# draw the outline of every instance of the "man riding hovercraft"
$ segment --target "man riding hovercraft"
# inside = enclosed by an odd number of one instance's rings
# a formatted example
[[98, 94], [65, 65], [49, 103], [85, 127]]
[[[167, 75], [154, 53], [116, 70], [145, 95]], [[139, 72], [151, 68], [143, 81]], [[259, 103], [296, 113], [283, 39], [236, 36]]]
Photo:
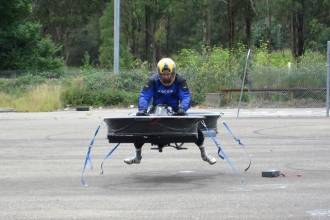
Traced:
[[[153, 74], [149, 79], [146, 85], [143, 87], [139, 97], [138, 104], [138, 109], [137, 116], [147, 116], [155, 112], [156, 106], [163, 105], [169, 106], [173, 111], [173, 115], [182, 116], [186, 115], [186, 111], [189, 109], [191, 100], [191, 95], [187, 85], [186, 80], [177, 74], [176, 73], [176, 67], [175, 63], [172, 59], [168, 58], [163, 58], [158, 62], [157, 67], [158, 73]], [[208, 155], [204, 146], [203, 145], [204, 141], [204, 137], [202, 131], [198, 128], [198, 138], [195, 144], [199, 147], [201, 154], [201, 158], [205, 161], [212, 165], [216, 163], [216, 159]], [[143, 143], [134, 143], [136, 151], [135, 157], [125, 159], [124, 162], [128, 164], [140, 164], [142, 157], [142, 149]], [[152, 99], [152, 108], [148, 111], [149, 105]]]

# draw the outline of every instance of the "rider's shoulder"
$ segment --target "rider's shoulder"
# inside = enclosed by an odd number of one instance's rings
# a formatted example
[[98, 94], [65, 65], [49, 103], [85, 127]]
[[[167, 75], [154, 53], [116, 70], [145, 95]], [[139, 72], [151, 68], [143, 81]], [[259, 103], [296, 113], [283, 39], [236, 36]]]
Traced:
[[176, 74], [176, 78], [178, 82], [182, 82], [187, 80], [182, 76], [178, 74]]
[[156, 81], [157, 81], [157, 74], [153, 73], [151, 73], [149, 78], [148, 79], [147, 83], [145, 84], [144, 89], [147, 89], [154, 86]]
[[186, 86], [187, 83], [185, 78], [182, 76], [178, 74], [176, 74], [176, 82], [181, 85], [184, 86]]

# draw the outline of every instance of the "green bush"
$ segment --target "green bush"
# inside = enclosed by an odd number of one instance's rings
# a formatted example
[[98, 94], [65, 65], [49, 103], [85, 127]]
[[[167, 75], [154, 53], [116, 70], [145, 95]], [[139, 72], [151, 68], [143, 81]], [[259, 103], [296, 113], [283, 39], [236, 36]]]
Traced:
[[139, 92], [141, 88], [147, 80], [148, 75], [136, 72], [124, 72], [120, 74], [107, 73], [103, 72], [95, 72], [93, 73], [87, 74], [73, 78], [68, 78], [65, 82], [64, 91], [63, 89], [62, 98], [64, 105], [81, 105], [104, 106], [113, 106], [117, 105], [121, 106], [125, 106], [137, 103]]
[[205, 98], [205, 93], [212, 92], [218, 92], [222, 89], [235, 87], [234, 86], [237, 80], [242, 76], [244, 59], [245, 53], [244, 48], [238, 48], [237, 50], [231, 51], [221, 48], [216, 47], [212, 48], [203, 48], [201, 53], [195, 50], [187, 49], [181, 50], [179, 54], [175, 59], [178, 65], [178, 72], [182, 74], [187, 80], [189, 86], [192, 92], [194, 104], [199, 104], [203, 102]]
[[258, 49], [253, 58], [253, 64], [249, 71], [249, 77], [254, 88], [321, 88], [325, 87], [326, 77], [326, 56], [320, 53], [307, 51], [303, 56], [299, 58], [298, 62], [293, 61], [293, 57], [288, 51], [280, 52], [274, 52], [268, 55], [266, 52]]
[[[138, 62], [133, 70], [122, 70], [119, 75], [102, 69], [93, 68], [86, 53], [84, 65], [81, 69], [75, 69], [65, 75], [59, 75], [57, 79], [51, 82], [61, 83], [61, 96], [62, 106], [68, 105], [115, 106], [127, 106], [132, 104], [136, 105], [139, 93], [150, 75], [144, 63]], [[173, 57], [177, 64], [178, 73], [186, 78], [193, 97], [193, 104], [200, 104], [204, 102], [205, 94], [211, 92], [217, 92], [225, 88], [240, 88], [245, 64], [246, 50], [243, 46], [232, 51], [221, 48], [204, 48], [200, 51], [188, 49], [182, 50], [178, 55]], [[253, 88], [324, 88], [326, 80], [326, 62], [325, 55], [316, 52], [306, 51], [305, 55], [301, 57], [298, 63], [292, 62], [289, 67], [287, 62], [291, 60], [292, 56], [285, 52], [275, 52], [271, 54], [259, 48], [254, 53], [251, 59], [251, 63], [248, 68], [248, 85]], [[0, 79], [0, 92], [6, 95], [10, 94], [14, 97], [31, 90], [38, 85], [49, 81], [53, 72], [45, 71], [26, 74], [15, 79]], [[281, 101], [290, 101], [291, 98], [300, 99], [307, 97], [323, 100], [322, 94], [315, 94], [311, 92], [304, 94], [298, 93], [292, 93], [292, 97], [286, 97], [282, 94], [270, 93], [255, 94], [251, 93], [244, 93], [242, 102], [250, 103], [265, 99], [270, 102]], [[224, 96], [224, 103], [229, 105], [238, 101], [240, 93], [229, 93]]]

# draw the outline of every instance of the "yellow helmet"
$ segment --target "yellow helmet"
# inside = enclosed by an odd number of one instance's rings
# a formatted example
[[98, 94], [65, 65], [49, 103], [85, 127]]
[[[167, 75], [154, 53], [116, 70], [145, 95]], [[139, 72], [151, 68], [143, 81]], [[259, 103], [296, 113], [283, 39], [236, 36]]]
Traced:
[[163, 58], [158, 62], [157, 66], [159, 75], [160, 74], [162, 74], [164, 70], [168, 70], [171, 74], [175, 74], [176, 65], [174, 61], [170, 58]]
[[[160, 80], [164, 85], [168, 86], [172, 84], [174, 82], [176, 73], [176, 65], [174, 61], [170, 58], [163, 58], [158, 62], [157, 66], [158, 72], [160, 79]], [[166, 72], [167, 74], [170, 73], [170, 77], [166, 76], [165, 73]]]

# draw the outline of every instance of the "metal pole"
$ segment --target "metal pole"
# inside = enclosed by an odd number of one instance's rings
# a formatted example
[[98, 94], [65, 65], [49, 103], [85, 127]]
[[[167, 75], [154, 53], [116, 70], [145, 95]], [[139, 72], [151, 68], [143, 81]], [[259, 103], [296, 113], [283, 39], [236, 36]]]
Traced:
[[250, 55], [251, 49], [249, 49], [247, 54], [245, 67], [244, 70], [244, 74], [242, 82], [240, 96], [238, 105], [237, 118], [239, 117], [240, 106], [242, 97], [243, 96], [243, 92], [245, 81], [247, 69], [248, 61]]
[[120, 0], [114, 0], [114, 72], [115, 74], [119, 74], [119, 61], [120, 55], [119, 57], [120, 43]]
[[330, 101], [330, 41], [328, 41], [327, 44], [327, 89], [326, 106], [326, 116], [329, 117]]

